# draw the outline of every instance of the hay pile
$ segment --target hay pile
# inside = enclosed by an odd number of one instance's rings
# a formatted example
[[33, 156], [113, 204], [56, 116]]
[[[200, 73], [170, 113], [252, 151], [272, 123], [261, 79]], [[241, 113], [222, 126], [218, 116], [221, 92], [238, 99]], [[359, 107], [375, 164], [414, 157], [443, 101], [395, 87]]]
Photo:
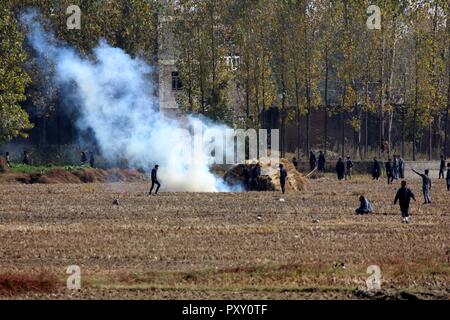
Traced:
[[[259, 191], [281, 191], [279, 176], [279, 168], [273, 168], [268, 164], [263, 163], [261, 166], [261, 175], [258, 181], [259, 187]], [[307, 179], [298, 172], [291, 162], [285, 159], [280, 159], [280, 163], [282, 163], [287, 171], [288, 175], [288, 179], [286, 185], [286, 191], [301, 191], [306, 189]], [[256, 161], [248, 161], [244, 164], [239, 164], [234, 166], [225, 173], [224, 179], [228, 184], [233, 186], [239, 184], [244, 185], [244, 170], [246, 167], [251, 171], [256, 164]]]
[[147, 176], [143, 173], [133, 169], [111, 169], [109, 170], [86, 168], [74, 171], [70, 171], [58, 168], [56, 169], [52, 169], [45, 173], [23, 174], [17, 174], [16, 181], [26, 184], [35, 184], [33, 183], [46, 184], [71, 183], [77, 184], [81, 183], [110, 182], [126, 182], [147, 181]]

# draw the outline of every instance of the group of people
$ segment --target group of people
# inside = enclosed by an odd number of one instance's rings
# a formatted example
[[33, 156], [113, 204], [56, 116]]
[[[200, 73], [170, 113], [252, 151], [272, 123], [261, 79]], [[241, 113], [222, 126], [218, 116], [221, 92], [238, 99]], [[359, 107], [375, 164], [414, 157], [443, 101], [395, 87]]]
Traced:
[[[411, 199], [416, 200], [415, 196], [411, 189], [407, 187], [407, 183], [404, 179], [401, 183], [401, 187], [397, 191], [394, 200], [394, 206], [399, 202], [402, 219], [402, 223], [409, 224], [409, 210]], [[356, 209], [356, 213], [361, 215], [365, 214], [369, 214], [373, 213], [373, 207], [369, 200], [365, 197], [361, 195], [359, 198], [360, 204], [360, 208]]]
[[[313, 151], [310, 151], [309, 161], [310, 165], [310, 171], [312, 171], [317, 168], [318, 171], [323, 172], [325, 171], [326, 160], [324, 152], [320, 150], [317, 158], [315, 154]], [[293, 163], [296, 168], [298, 167], [298, 162], [296, 158], [293, 158]]]
[[[394, 154], [393, 159], [389, 158], [385, 164], [386, 174], [388, 180], [388, 184], [392, 184], [394, 180], [400, 179], [404, 179], [405, 165], [405, 161], [400, 157]], [[374, 180], [378, 180], [381, 175], [381, 166], [375, 157], [374, 162], [372, 174]]]
[[[30, 154], [28, 151], [24, 151], [23, 153], [22, 160], [22, 164], [25, 165], [31, 165], [31, 159]], [[11, 161], [10, 154], [7, 150], [7, 152], [5, 152], [5, 159], [6, 163], [10, 168], [11, 166]]]
[[336, 170], [338, 180], [343, 180], [343, 179], [347, 180], [347, 179], [351, 180], [352, 178], [352, 174], [354, 165], [352, 160], [351, 160], [350, 156], [347, 156], [347, 159], [345, 163], [344, 163], [342, 158], [339, 158], [335, 168]]

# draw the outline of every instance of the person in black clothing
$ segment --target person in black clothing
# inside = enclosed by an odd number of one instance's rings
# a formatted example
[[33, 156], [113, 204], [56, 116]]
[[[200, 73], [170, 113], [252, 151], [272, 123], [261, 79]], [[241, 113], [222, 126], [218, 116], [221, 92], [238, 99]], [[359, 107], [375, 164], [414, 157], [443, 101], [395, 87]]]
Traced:
[[447, 166], [447, 172], [446, 176], [447, 188], [449, 192], [450, 190], [450, 163], [448, 163]]
[[345, 170], [345, 166], [343, 160], [342, 162], [342, 158], [339, 158], [337, 163], [336, 166], [336, 171], [338, 180], [340, 180], [344, 179]]
[[299, 164], [297, 159], [295, 156], [292, 160], [292, 163], [297, 170], [298, 170], [298, 164]]
[[83, 151], [81, 151], [80, 156], [80, 160], [82, 165], [85, 165], [87, 162], [88, 161], [86, 153]]
[[353, 166], [354, 166], [352, 161], [350, 157], [351, 156], [347, 156], [346, 166], [345, 177], [346, 181], [348, 177], [349, 180], [353, 179], [352, 178], [352, 174]]
[[320, 172], [324, 172], [325, 171], [325, 167], [326, 161], [324, 153], [321, 151], [319, 151], [318, 164], [318, 169]]
[[372, 173], [373, 180], [378, 180], [381, 175], [381, 166], [379, 162], [378, 162], [376, 158], [374, 158], [373, 168]]
[[310, 171], [312, 171], [316, 168], [317, 160], [316, 156], [313, 151], [310, 151], [309, 161], [310, 165]]
[[92, 168], [94, 168], [95, 164], [95, 156], [93, 151], [90, 151], [89, 155], [90, 155], [89, 159], [89, 163]]
[[12, 166], [11, 165], [10, 160], [10, 156], [9, 152], [6, 152], [5, 155], [5, 160], [8, 167]]
[[23, 156], [22, 163], [25, 165], [30, 165], [30, 157], [28, 151], [24, 151]]
[[439, 178], [440, 179], [442, 178], [443, 179], [445, 178], [444, 173], [446, 164], [445, 161], [443, 154], [442, 156], [441, 154], [440, 159], [441, 159], [440, 161]]
[[405, 186], [407, 185], [406, 181], [402, 181], [401, 183], [401, 187], [397, 192], [394, 201], [394, 205], [399, 201], [402, 217], [402, 223], [409, 223], [409, 209], [410, 201], [412, 198], [415, 202], [416, 201], [414, 193], [408, 188]]
[[279, 166], [280, 170], [280, 182], [281, 188], [283, 195], [285, 192], [285, 186], [287, 178], [287, 172], [283, 165], [284, 164], [280, 164]]
[[394, 178], [394, 174], [392, 160], [389, 158], [385, 165], [386, 173], [388, 180], [388, 184], [391, 184], [393, 182]]
[[152, 193], [152, 191], [155, 185], [157, 185], [156, 192], [155, 190], [155, 195], [157, 194], [161, 185], [158, 180], [157, 176], [157, 172], [159, 167], [159, 165], [155, 165], [154, 169], [152, 169], [151, 176], [151, 180], [152, 182], [151, 187], [149, 193], [150, 196]]

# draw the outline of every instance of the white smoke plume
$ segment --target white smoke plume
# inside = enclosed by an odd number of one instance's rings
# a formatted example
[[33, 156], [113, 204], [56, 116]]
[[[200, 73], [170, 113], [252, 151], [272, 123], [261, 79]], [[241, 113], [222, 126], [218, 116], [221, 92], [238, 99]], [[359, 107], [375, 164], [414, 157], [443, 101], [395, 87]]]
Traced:
[[39, 21], [37, 12], [32, 10], [22, 15], [22, 22], [27, 26], [28, 32], [27, 38], [39, 57], [44, 58], [54, 64], [55, 84], [71, 91], [71, 100], [75, 102], [81, 116], [77, 123], [80, 130], [92, 129], [98, 143], [102, 156], [113, 163], [120, 158], [125, 158], [130, 166], [151, 169], [155, 164], [159, 164], [159, 177], [166, 191], [212, 192], [231, 191], [230, 187], [224, 184], [222, 179], [209, 172], [211, 157], [207, 150], [194, 153], [192, 160], [186, 158], [192, 155], [186, 155], [186, 143], [179, 135], [179, 129], [200, 124], [208, 129], [215, 126], [224, 131], [224, 126], [210, 124], [198, 118], [187, 116], [182, 122], [161, 118], [158, 109], [158, 99], [154, 96], [155, 86], [149, 75], [153, 68], [140, 59], [134, 59], [121, 49], [112, 47], [102, 40], [92, 52], [92, 57], [88, 59], [69, 46], [55, 39], [51, 33], [46, 32]]

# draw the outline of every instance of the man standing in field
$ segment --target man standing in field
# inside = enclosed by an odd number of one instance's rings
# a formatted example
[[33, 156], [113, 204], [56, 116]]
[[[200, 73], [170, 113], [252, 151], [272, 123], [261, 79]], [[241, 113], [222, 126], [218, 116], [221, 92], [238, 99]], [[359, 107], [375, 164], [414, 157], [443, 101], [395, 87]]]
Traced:
[[411, 198], [415, 201], [416, 201], [414, 193], [408, 188], [406, 187], [407, 183], [403, 180], [401, 183], [401, 187], [397, 192], [394, 201], [394, 205], [399, 201], [402, 217], [402, 223], [409, 223], [409, 207]]
[[442, 154], [440, 157], [441, 160], [440, 161], [439, 178], [440, 179], [444, 179], [444, 177], [445, 165], [446, 165], [444, 156]]
[[155, 190], [155, 195], [157, 194], [161, 185], [160, 184], [157, 177], [157, 173], [159, 166], [160, 165], [155, 165], [154, 169], [152, 169], [151, 176], [151, 183], [152, 181], [151, 187], [149, 193], [150, 196], [152, 193], [152, 191], [155, 185], [157, 185], [156, 192]]
[[385, 165], [386, 173], [388, 180], [388, 184], [391, 184], [393, 182], [394, 178], [394, 174], [393, 169], [392, 160], [389, 158]]
[[336, 166], [336, 171], [338, 180], [343, 180], [344, 178], [345, 170], [345, 166], [343, 160], [342, 162], [342, 158], [339, 158], [337, 163]]
[[424, 172], [424, 174], [422, 174], [413, 169], [412, 170], [413, 172], [422, 177], [422, 187], [424, 199], [424, 204], [431, 204], [430, 196], [431, 184], [431, 180], [429, 176], [429, 171], [427, 168]]
[[398, 160], [399, 175], [400, 179], [404, 179], [404, 175], [405, 163], [401, 156], [400, 156]]
[[324, 153], [321, 151], [319, 151], [318, 164], [318, 170], [321, 172], [325, 172], [325, 167], [326, 161]]
[[283, 165], [284, 164], [280, 164], [279, 166], [280, 172], [280, 183], [281, 189], [283, 194], [285, 194], [285, 186], [287, 178], [288, 175], [286, 170]]
[[378, 180], [381, 175], [381, 166], [380, 164], [376, 158], [374, 158], [373, 168], [372, 173], [373, 180]]
[[447, 190], [450, 191], [450, 161], [447, 165], [447, 171], [446, 178], [447, 186]]
[[345, 177], [346, 181], [347, 179], [351, 180], [352, 178], [353, 163], [349, 155], [347, 157], [346, 166]]
[[393, 158], [393, 176], [395, 180], [397, 180], [399, 176], [399, 165], [397, 155], [394, 155]]
[[310, 163], [310, 171], [313, 171], [316, 167], [317, 160], [316, 156], [313, 151], [310, 151], [309, 161]]

